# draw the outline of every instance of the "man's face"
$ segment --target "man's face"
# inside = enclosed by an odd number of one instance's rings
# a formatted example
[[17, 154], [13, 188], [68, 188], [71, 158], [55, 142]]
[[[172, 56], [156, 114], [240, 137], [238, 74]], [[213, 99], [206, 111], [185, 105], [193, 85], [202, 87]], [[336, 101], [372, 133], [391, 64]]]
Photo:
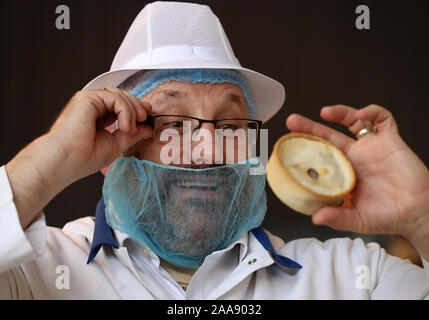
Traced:
[[[249, 118], [248, 109], [246, 101], [240, 88], [236, 85], [227, 83], [223, 84], [206, 84], [198, 83], [194, 84], [175, 81], [170, 81], [159, 86], [149, 94], [141, 99], [152, 104], [152, 115], [175, 115], [195, 117], [206, 120], [226, 119]], [[128, 150], [125, 155], [147, 160], [161, 164], [161, 150], [165, 145], [158, 143], [153, 139], [147, 139], [141, 141]], [[215, 146], [215, 139], [211, 141], [201, 141], [205, 144], [212, 144], [204, 150], [210, 150], [213, 152], [205, 152], [201, 157], [213, 163], [215, 162], [215, 151], [217, 146]], [[215, 136], [213, 124], [205, 123], [200, 127], [209, 130], [215, 138]], [[183, 160], [183, 148], [181, 148], [181, 155]], [[196, 147], [194, 142], [191, 147]], [[197, 159], [192, 159], [193, 164]]]
[[[224, 213], [231, 202], [234, 188], [233, 174], [226, 169], [219, 172], [204, 174], [182, 172], [176, 176], [169, 176], [157, 177], [161, 180], [163, 199], [163, 204], [165, 211], [166, 222], [172, 234], [165, 235], [165, 245], [173, 251], [193, 255], [199, 255], [210, 249], [219, 237], [225, 223]], [[161, 85], [141, 99], [152, 104], [152, 115], [172, 115], [189, 116], [207, 120], [249, 118], [246, 101], [240, 88], [232, 84], [194, 84], [172, 81]], [[125, 152], [125, 156], [134, 156], [139, 159], [143, 159], [162, 164], [161, 157], [161, 150], [165, 145], [159, 143], [154, 138], [141, 141]], [[214, 151], [217, 147], [212, 144], [213, 153], [205, 153], [202, 157], [214, 163]], [[205, 123], [200, 127], [211, 131], [215, 135], [213, 123]], [[197, 169], [213, 166], [207, 165], [202, 166], [194, 164], [183, 166]], [[215, 144], [215, 139], [203, 143]], [[160, 236], [161, 242], [164, 237]]]

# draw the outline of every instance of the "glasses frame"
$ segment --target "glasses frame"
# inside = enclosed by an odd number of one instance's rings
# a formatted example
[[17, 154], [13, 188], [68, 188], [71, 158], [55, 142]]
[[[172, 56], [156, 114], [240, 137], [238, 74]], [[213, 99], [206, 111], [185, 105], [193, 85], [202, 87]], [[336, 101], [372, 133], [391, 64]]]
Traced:
[[146, 121], [142, 122], [137, 122], [137, 124], [150, 126], [153, 130], [156, 118], [163, 117], [171, 117], [186, 118], [196, 120], [198, 121], [198, 128], [201, 128], [202, 124], [205, 123], [210, 123], [214, 124], [215, 129], [216, 128], [216, 124], [221, 121], [234, 120], [239, 120], [252, 121], [257, 123], [258, 125], [257, 132], [257, 136], [258, 138], [263, 122], [260, 120], [241, 118], [220, 119], [214, 120], [207, 120], [189, 116], [177, 115], [148, 115]]

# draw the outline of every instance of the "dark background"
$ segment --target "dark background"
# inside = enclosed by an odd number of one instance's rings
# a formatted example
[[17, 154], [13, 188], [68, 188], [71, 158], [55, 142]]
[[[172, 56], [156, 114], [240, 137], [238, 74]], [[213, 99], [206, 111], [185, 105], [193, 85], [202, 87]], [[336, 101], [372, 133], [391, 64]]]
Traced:
[[[320, 121], [319, 112], [322, 106], [340, 103], [360, 108], [375, 102], [390, 109], [397, 120], [402, 137], [427, 165], [429, 160], [427, 124], [428, 110], [428, 64], [429, 6], [427, 1], [354, 1], [350, 0], [310, 1], [260, 1], [216, 0], [196, 2], [208, 4], [220, 19], [236, 54], [242, 65], [272, 77], [285, 85], [287, 97], [284, 107], [265, 127], [269, 129], [270, 153], [276, 139], [287, 132], [283, 122], [289, 114], [296, 112]], [[5, 164], [28, 143], [47, 131], [57, 115], [73, 94], [96, 76], [109, 70], [114, 55], [133, 20], [147, 2], [139, 0], [117, 1], [0, 1], [2, 45], [1, 54], [0, 165]], [[96, 203], [101, 196], [102, 174], [96, 174], [73, 184], [54, 199], [45, 209], [48, 225], [62, 227], [67, 221], [94, 214]], [[309, 217], [297, 214], [281, 204], [267, 186], [269, 209], [263, 226], [287, 240], [303, 237], [316, 237], [322, 240], [333, 237], [354, 235], [312, 225]], [[371, 13], [371, 30], [357, 30], [355, 26], [355, 8], [362, 3], [368, 5]], [[57, 30], [55, 8], [62, 4], [69, 5], [71, 16], [71, 30]], [[386, 240], [383, 236], [363, 238], [378, 241], [383, 245]], [[340, 126], [332, 126], [346, 133]]]

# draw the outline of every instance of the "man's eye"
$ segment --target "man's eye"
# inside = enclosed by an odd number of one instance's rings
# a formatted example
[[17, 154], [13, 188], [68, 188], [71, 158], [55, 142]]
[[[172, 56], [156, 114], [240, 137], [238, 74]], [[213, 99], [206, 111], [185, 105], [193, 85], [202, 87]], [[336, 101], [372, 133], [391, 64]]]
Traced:
[[165, 127], [174, 128], [182, 128], [183, 126], [183, 122], [179, 121], [175, 121], [177, 122], [171, 122], [164, 124]]
[[232, 130], [234, 131], [238, 129], [238, 126], [233, 124], [224, 124], [220, 126], [219, 129], [224, 130]]

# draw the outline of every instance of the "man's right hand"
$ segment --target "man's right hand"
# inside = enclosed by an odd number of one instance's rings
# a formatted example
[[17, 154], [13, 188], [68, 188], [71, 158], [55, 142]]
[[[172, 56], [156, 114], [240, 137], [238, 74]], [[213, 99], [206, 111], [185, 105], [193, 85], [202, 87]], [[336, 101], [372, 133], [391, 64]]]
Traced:
[[[106, 90], [90, 90], [77, 92], [63, 110], [48, 133], [34, 141], [25, 148], [6, 165], [6, 169], [22, 227], [26, 228], [49, 201], [68, 185], [82, 178], [95, 173], [119, 157], [121, 153], [140, 140], [152, 137], [152, 131], [150, 127], [136, 125], [136, 121], [143, 122], [151, 111], [150, 104], [143, 102], [130, 94], [117, 88], [110, 88]], [[106, 129], [118, 119], [118, 128], [115, 132]]]

